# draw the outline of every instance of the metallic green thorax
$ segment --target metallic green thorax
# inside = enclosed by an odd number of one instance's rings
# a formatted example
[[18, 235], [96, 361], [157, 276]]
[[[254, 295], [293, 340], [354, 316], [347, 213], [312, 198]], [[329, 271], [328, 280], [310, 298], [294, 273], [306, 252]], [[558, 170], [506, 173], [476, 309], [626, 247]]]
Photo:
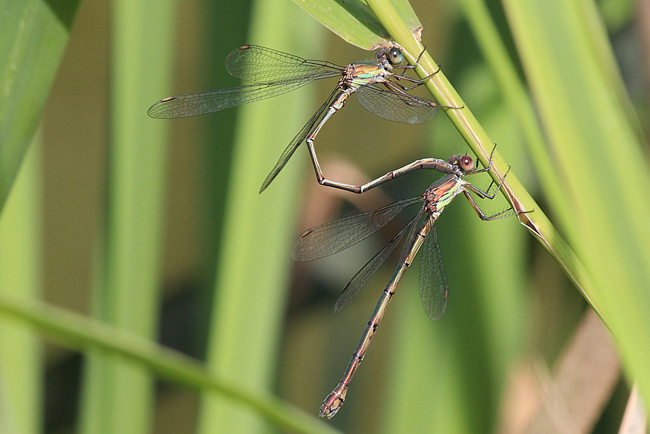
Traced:
[[385, 82], [387, 77], [391, 75], [389, 71], [393, 68], [388, 61], [383, 58], [378, 61], [364, 62], [354, 63], [347, 66], [344, 72], [343, 77], [340, 81], [340, 86], [343, 88], [358, 88], [358, 87], [372, 84]]

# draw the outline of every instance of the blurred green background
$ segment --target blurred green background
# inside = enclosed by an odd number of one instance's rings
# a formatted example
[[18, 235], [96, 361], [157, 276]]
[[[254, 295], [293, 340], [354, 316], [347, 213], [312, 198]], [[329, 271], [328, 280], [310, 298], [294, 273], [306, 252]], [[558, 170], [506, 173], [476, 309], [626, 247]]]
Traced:
[[[92, 316], [207, 362], [209, 372], [251, 392], [270, 393], [315, 416], [323, 399], [336, 384], [398, 259], [391, 258], [354, 301], [335, 316], [334, 301], [349, 278], [407, 221], [404, 215], [372, 239], [335, 256], [311, 263], [291, 263], [290, 248], [300, 231], [359, 209], [366, 211], [420, 193], [440, 175], [416, 172], [359, 197], [317, 186], [306, 150], [301, 148], [262, 196], [257, 190], [283, 149], [336, 85], [331, 79], [276, 98], [206, 116], [168, 121], [149, 119], [146, 108], [165, 96], [238, 85], [223, 67], [226, 54], [246, 42], [340, 64], [372, 59], [374, 54], [347, 44], [290, 1], [81, 1], [73, 19], [75, 3], [29, 1], [18, 22], [39, 8], [56, 16], [62, 35], [42, 34], [47, 50], [65, 49], [50, 88], [44, 76], [40, 99], [47, 102], [42, 114], [8, 108], [16, 119], [3, 123], [3, 128], [19, 124], [21, 112], [39, 127], [0, 215], [0, 292], [18, 297], [40, 297], [48, 303]], [[545, 250], [514, 219], [480, 222], [464, 199], [458, 199], [442, 216], [437, 226], [450, 287], [448, 309], [439, 324], [428, 320], [419, 302], [416, 269], [408, 272], [340, 411], [330, 424], [344, 432], [527, 432], [518, 419], [531, 420], [545, 384], [588, 306]], [[142, 367], [101, 351], [77, 352], [42, 337], [10, 318], [0, 317], [0, 433], [120, 432], [190, 433], [284, 431], [252, 411], [224, 397], [160, 380]], [[459, 1], [411, 1], [423, 27], [422, 40], [524, 185], [552, 219], [542, 183], [536, 178], [523, 144], [525, 137], [484, 59]], [[467, 146], [442, 112], [428, 124], [406, 125], [383, 121], [362, 109], [354, 97], [326, 126], [315, 141], [326, 176], [337, 181], [362, 183], [419, 158], [467, 153]], [[599, 1], [598, 6], [642, 129], [647, 133], [650, 15], [647, 2]], [[612, 382], [588, 431], [611, 432], [619, 426], [630, 388], [614, 368]], [[485, 2], [513, 60], [519, 58], [500, 2]], [[3, 77], [10, 76], [17, 55], [2, 45]], [[502, 198], [481, 205], [488, 212], [500, 212], [508, 206]], [[486, 189], [489, 177], [479, 175], [470, 181]], [[5, 1], [7, 10], [21, 11], [21, 2]], [[2, 24], [0, 33], [22, 32]], [[607, 177], [606, 167], [592, 168]]]

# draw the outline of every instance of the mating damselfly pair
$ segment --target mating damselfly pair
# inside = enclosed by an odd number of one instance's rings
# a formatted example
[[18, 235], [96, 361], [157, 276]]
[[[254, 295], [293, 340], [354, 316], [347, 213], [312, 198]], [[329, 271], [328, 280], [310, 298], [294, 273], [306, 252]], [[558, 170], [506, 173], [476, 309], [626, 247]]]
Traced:
[[[342, 251], [377, 232], [407, 207], [420, 204], [421, 208], [405, 227], [355, 275], [342, 292], [335, 306], [335, 311], [341, 310], [360, 290], [385, 261], [401, 240], [405, 239], [397, 269], [385, 289], [340, 382], [324, 401], [320, 410], [320, 416], [333, 417], [343, 404], [352, 378], [364, 357], [371, 341], [404, 274], [422, 248], [419, 282], [421, 298], [427, 315], [435, 322], [441, 318], [445, 310], [449, 290], [437, 238], [436, 221], [446, 206], [460, 193], [464, 194], [481, 220], [493, 220], [515, 214], [508, 211], [489, 216], [483, 213], [470, 193], [484, 199], [494, 199], [501, 188], [505, 175], [490, 195], [491, 184], [485, 192], [464, 179], [466, 175], [482, 173], [491, 170], [492, 154], [486, 168], [480, 170], [470, 156], [453, 155], [447, 161], [430, 158], [418, 160], [362, 185], [354, 185], [328, 180], [322, 172], [314, 147], [315, 137], [331, 116], [344, 106], [348, 98], [354, 93], [364, 108], [384, 119], [407, 123], [425, 122], [436, 114], [438, 107], [453, 108], [410, 95], [408, 91], [422, 84], [436, 72], [421, 80], [405, 77], [405, 72], [416, 67], [419, 59], [412, 65], [399, 66], [404, 57], [398, 47], [378, 50], [375, 61], [354, 63], [345, 67], [322, 61], [304, 59], [293, 55], [254, 45], [245, 45], [231, 52], [226, 59], [226, 68], [230, 74], [249, 83], [243, 86], [169, 97], [153, 105], [147, 113], [153, 118], [175, 118], [205, 114], [283, 94], [316, 80], [340, 76], [337, 87], [289, 144], [263, 183], [260, 192], [268, 187], [303, 141], [307, 144], [318, 182], [323, 185], [358, 193], [362, 193], [406, 173], [421, 169], [433, 169], [446, 174], [418, 197], [400, 201], [373, 211], [345, 218], [310, 229], [299, 237], [292, 252], [294, 260], [305, 261], [320, 258]], [[390, 71], [396, 69], [404, 70], [400, 76]], [[400, 84], [402, 80], [411, 84], [407, 86]]]

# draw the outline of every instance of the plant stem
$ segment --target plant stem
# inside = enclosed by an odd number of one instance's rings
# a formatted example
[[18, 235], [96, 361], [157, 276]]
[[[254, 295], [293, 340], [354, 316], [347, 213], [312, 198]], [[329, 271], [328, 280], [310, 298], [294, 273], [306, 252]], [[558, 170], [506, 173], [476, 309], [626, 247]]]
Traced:
[[[502, 186], [502, 190], [516, 213], [520, 222], [535, 236], [563, 268], [568, 276], [602, 319], [598, 306], [600, 305], [594, 296], [589, 276], [584, 266], [566, 242], [559, 234], [552, 224], [517, 178], [514, 171], [510, 171]], [[426, 87], [440, 104], [456, 108], [443, 108], [452, 123], [483, 164], [487, 165], [490, 154], [494, 145], [485, 131], [442, 72], [440, 70], [425, 83]], [[403, 48], [410, 63], [414, 64], [415, 58], [422, 52], [416, 72], [421, 79], [440, 69], [421, 43], [400, 18], [389, 0], [367, 0], [368, 4], [396, 43]], [[508, 166], [497, 150], [494, 151], [490, 173], [493, 179], [498, 182], [508, 170]]]

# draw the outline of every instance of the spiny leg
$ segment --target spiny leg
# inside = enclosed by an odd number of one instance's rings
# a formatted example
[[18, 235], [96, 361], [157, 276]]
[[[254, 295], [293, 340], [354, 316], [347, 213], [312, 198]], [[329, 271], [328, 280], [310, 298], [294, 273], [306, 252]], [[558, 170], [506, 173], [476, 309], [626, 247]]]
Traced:
[[463, 192], [470, 204], [477, 214], [481, 220], [488, 221], [496, 220], [518, 214], [523, 212], [514, 212], [512, 207], [498, 213], [489, 216], [484, 213], [476, 203], [469, 193], [468, 191], [464, 190]]

